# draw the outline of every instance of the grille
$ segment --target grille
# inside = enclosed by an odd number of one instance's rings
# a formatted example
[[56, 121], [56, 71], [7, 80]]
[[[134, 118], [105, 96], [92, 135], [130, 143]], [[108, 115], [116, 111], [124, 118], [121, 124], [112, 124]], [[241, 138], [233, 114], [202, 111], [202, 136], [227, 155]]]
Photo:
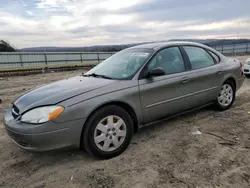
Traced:
[[13, 104], [12, 111], [12, 116], [15, 118], [13, 119], [17, 119], [19, 115], [19, 109], [14, 105]]

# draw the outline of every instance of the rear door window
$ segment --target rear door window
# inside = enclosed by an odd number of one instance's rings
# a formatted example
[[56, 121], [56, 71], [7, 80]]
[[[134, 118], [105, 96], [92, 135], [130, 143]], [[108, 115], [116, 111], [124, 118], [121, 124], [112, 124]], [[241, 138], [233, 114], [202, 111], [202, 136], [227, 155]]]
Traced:
[[210, 51], [207, 52], [211, 55], [212, 55], [216, 62], [216, 63], [220, 62], [220, 60], [219, 56], [214, 53]]
[[203, 68], [211, 66], [215, 64], [215, 63], [211, 55], [202, 48], [198, 47], [190, 46], [185, 46], [183, 47], [187, 54], [190, 61], [191, 67], [194, 70]]

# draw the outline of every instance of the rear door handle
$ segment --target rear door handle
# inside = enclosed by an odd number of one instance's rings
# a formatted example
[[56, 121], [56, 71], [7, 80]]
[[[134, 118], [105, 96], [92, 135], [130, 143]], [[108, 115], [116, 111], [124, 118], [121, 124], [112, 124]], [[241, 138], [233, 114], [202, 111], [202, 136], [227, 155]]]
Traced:
[[221, 70], [216, 73], [219, 75], [223, 73], [224, 72]]
[[189, 77], [185, 77], [181, 79], [181, 83], [184, 84], [188, 82], [190, 80]]

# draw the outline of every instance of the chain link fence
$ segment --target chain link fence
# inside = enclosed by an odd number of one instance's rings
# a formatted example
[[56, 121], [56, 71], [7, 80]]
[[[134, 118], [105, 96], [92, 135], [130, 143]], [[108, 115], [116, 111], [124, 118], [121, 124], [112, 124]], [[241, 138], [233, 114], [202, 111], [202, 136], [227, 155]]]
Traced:
[[233, 43], [233, 44], [217, 45], [213, 45], [209, 46], [211, 47], [218, 51], [227, 56], [244, 55], [250, 54], [250, 43]]

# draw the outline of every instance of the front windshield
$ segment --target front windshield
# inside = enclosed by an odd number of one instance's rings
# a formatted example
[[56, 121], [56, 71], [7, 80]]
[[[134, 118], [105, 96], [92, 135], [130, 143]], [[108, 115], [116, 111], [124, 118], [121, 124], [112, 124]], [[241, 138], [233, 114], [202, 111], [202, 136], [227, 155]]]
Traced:
[[117, 53], [104, 61], [96, 66], [85, 74], [86, 75], [94, 74], [98, 75], [102, 75], [113, 79], [131, 79], [142, 66], [152, 53], [152, 50], [144, 49], [131, 49], [129, 50], [124, 50], [120, 52]]

